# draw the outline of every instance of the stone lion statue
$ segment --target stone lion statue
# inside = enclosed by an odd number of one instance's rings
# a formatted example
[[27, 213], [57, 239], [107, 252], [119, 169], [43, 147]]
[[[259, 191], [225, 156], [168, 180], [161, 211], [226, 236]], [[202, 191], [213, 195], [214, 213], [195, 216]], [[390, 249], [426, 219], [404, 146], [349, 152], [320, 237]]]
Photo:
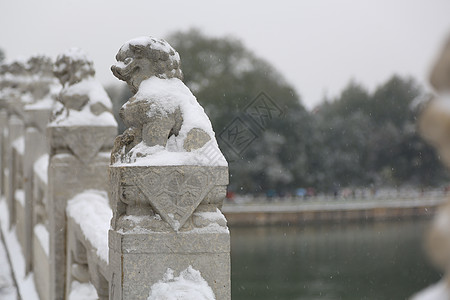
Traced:
[[183, 75], [180, 66], [180, 58], [178, 53], [164, 40], [151, 37], [141, 37], [129, 41], [120, 48], [116, 56], [117, 63], [110, 68], [117, 78], [126, 82], [134, 95], [123, 106], [120, 110], [120, 116], [127, 127], [126, 131], [116, 138], [111, 158], [111, 162], [132, 163], [139, 159], [162, 151], [173, 152], [195, 152], [211, 141], [213, 147], [218, 149], [210, 121], [196, 99], [182, 81]]
[[57, 57], [53, 71], [54, 75], [58, 78], [62, 86], [62, 89], [56, 99], [63, 105], [55, 109], [53, 119], [53, 123], [60, 123], [66, 120], [71, 116], [71, 118], [77, 118], [77, 121], [88, 123], [96, 122], [103, 115], [106, 119], [111, 119], [112, 104], [109, 98], [100, 83], [94, 78], [95, 72], [92, 61], [88, 59], [85, 53], [80, 49], [76, 48], [72, 48]]

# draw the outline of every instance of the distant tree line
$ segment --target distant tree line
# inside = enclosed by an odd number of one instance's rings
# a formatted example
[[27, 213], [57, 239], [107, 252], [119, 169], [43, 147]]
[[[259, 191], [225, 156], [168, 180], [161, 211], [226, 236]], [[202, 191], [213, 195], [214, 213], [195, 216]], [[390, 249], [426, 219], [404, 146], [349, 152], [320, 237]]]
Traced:
[[[328, 192], [345, 187], [414, 185], [422, 187], [441, 184], [448, 180], [448, 174], [433, 149], [420, 138], [416, 131], [416, 113], [412, 106], [413, 101], [425, 92], [413, 79], [393, 76], [371, 93], [367, 89], [355, 82], [350, 82], [340, 95], [333, 99], [324, 99], [323, 103], [310, 112], [305, 109], [293, 87], [267, 62], [257, 57], [238, 40], [231, 37], [218, 38], [208, 37], [196, 29], [184, 32], [177, 32], [169, 36], [168, 41], [180, 53], [185, 84], [189, 86], [211, 119], [220, 146], [230, 163], [230, 190], [239, 193], [265, 193], [275, 191], [280, 194], [292, 193], [298, 188], [312, 187], [317, 191]], [[127, 87], [114, 92], [113, 100], [116, 110], [130, 97]], [[262, 91], [264, 100], [258, 99]]]

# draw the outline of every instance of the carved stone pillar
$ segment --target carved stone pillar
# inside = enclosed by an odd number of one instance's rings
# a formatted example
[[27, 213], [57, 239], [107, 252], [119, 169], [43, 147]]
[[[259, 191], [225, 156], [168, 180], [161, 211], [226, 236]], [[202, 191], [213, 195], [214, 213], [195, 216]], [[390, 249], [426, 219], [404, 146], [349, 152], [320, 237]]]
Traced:
[[7, 127], [3, 129], [5, 134], [4, 153], [5, 160], [4, 171], [4, 181], [5, 197], [7, 201], [9, 212], [10, 226], [16, 223], [15, 194], [17, 188], [21, 188], [22, 184], [20, 176], [22, 172], [18, 168], [16, 157], [23, 149], [23, 135], [24, 131], [23, 112], [23, 107], [26, 100], [29, 99], [26, 62], [20, 61], [15, 61], [7, 66], [8, 79], [5, 82], [6, 90], [4, 94], [2, 103], [7, 109]]
[[[434, 89], [434, 94], [428, 102], [424, 104], [418, 122], [419, 131], [422, 137], [429, 143], [436, 148], [443, 163], [450, 168], [450, 110], [448, 109], [450, 100], [449, 96], [450, 88], [450, 37], [437, 59], [432, 69], [430, 76], [430, 81], [431, 85]], [[450, 240], [448, 222], [450, 215], [450, 200], [448, 200], [439, 207], [427, 234], [426, 246], [428, 254], [433, 264], [443, 272], [444, 276], [439, 282], [426, 288], [412, 297], [411, 300], [440, 299], [448, 299], [450, 295]]]
[[6, 142], [7, 136], [5, 132], [5, 128], [7, 127], [8, 119], [6, 110], [0, 110], [0, 126], [1, 130], [0, 135], [0, 195], [5, 195], [5, 183], [4, 174], [6, 167], [5, 165], [7, 160], [6, 159], [5, 149], [6, 147]]
[[135, 95], [121, 108], [121, 117], [128, 128], [122, 135], [117, 137], [111, 157], [110, 176], [111, 193], [110, 198], [113, 215], [109, 237], [109, 259], [111, 272], [110, 287], [110, 299], [147, 299], [154, 285], [165, 278], [165, 274], [172, 272], [177, 275], [191, 268], [198, 271], [215, 294], [216, 299], [230, 299], [230, 238], [225, 218], [220, 211], [228, 182], [228, 165], [218, 147], [208, 118], [187, 87], [183, 84], [178, 53], [164, 40], [143, 37], [130, 41], [123, 45], [116, 57], [119, 62], [111, 68], [115, 76], [127, 82]]
[[48, 145], [46, 137], [46, 127], [50, 120], [52, 110], [55, 105], [55, 101], [53, 91], [62, 89], [53, 74], [53, 63], [50, 58], [42, 56], [34, 56], [28, 60], [30, 76], [33, 78], [29, 85], [29, 89], [32, 95], [32, 102], [25, 105], [24, 110], [25, 129], [24, 142], [24, 152], [23, 171], [25, 202], [24, 233], [25, 237], [24, 250], [26, 269], [27, 273], [32, 270], [33, 228], [34, 228], [33, 219], [33, 181], [33, 170], [34, 164], [41, 155], [48, 154]]
[[111, 107], [110, 101], [100, 84], [93, 78], [94, 70], [91, 62], [78, 50], [73, 49], [58, 57], [55, 68], [55, 73], [60, 80], [63, 88], [58, 97], [58, 101], [63, 105], [60, 109], [55, 111], [52, 122], [47, 126], [47, 135], [50, 146], [50, 159], [48, 172], [49, 194], [49, 205], [50, 263], [50, 299], [63, 299], [65, 291], [66, 241], [66, 216], [65, 212], [67, 201], [79, 193], [90, 189], [107, 190], [108, 154], [112, 147], [114, 138], [117, 132], [117, 125], [110, 111]]

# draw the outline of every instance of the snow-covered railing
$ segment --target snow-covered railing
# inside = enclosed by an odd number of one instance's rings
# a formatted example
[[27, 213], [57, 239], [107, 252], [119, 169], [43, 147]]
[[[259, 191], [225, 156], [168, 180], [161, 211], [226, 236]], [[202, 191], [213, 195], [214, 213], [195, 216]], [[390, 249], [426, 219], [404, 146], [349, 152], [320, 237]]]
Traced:
[[[72, 275], [77, 273], [73, 269], [72, 258], [79, 259], [74, 261], [84, 267], [86, 262], [82, 258], [83, 248], [88, 261], [102, 261], [96, 258], [97, 249], [91, 249], [94, 244], [85, 242], [87, 236], [94, 233], [106, 239], [107, 233], [96, 227], [91, 227], [89, 232], [84, 230], [85, 226], [80, 222], [93, 222], [87, 218], [75, 219], [73, 213], [67, 218], [67, 209], [68, 201], [76, 198], [87, 190], [93, 190], [108, 191], [108, 169], [110, 154], [117, 131], [117, 124], [111, 112], [112, 106], [109, 98], [103, 88], [93, 77], [94, 73], [93, 65], [80, 50], [72, 49], [58, 57], [55, 66], [55, 72], [63, 87], [58, 96], [60, 107], [54, 110], [53, 120], [47, 127], [47, 136], [50, 147], [48, 175], [48, 210], [50, 245], [50, 299], [62, 299], [71, 292], [72, 282]], [[89, 264], [89, 280], [99, 288], [98, 293], [104, 299], [107, 294], [107, 282], [109, 278], [104, 264]], [[80, 215], [85, 213], [80, 206]], [[68, 218], [71, 222], [70, 229], [67, 222]], [[82, 267], [74, 269], [79, 271]]]
[[[19, 285], [19, 291], [26, 300], [30, 282], [34, 280], [35, 292], [42, 299], [64, 299], [65, 294], [71, 294], [70, 285], [72, 267], [66, 260], [66, 253], [73, 253], [72, 245], [66, 237], [66, 232], [77, 245], [85, 240], [85, 231], [80, 231], [80, 224], [66, 217], [66, 203], [72, 198], [88, 189], [103, 190], [102, 196], [107, 194], [108, 163], [113, 141], [117, 131], [117, 125], [111, 113], [111, 103], [102, 87], [93, 78], [92, 63], [77, 51], [72, 51], [64, 55], [60, 56], [55, 69], [50, 59], [40, 56], [34, 57], [26, 62], [18, 62], [2, 65], [0, 80], [0, 143], [1, 156], [0, 164], [1, 193], [8, 209], [9, 226], [2, 226], [3, 233], [13, 233], [22, 252], [23, 262], [12, 265], [20, 267], [15, 273]], [[103, 264], [97, 264], [89, 270], [90, 279], [99, 291], [98, 295], [108, 295], [107, 266], [104, 249], [102, 250]], [[106, 242], [109, 225], [108, 219], [106, 229], [90, 228], [89, 233], [98, 232]], [[85, 243], [86, 253], [91, 253], [93, 245]], [[62, 86], [58, 83], [53, 72], [60, 78]], [[13, 244], [11, 251], [18, 250]], [[26, 288], [20, 282], [27, 282]], [[109, 215], [112, 214], [108, 203]], [[66, 280], [69, 286], [65, 288]]]
[[[35, 247], [36, 243], [48, 253], [48, 236], [43, 228], [35, 226], [34, 209], [33, 201], [34, 197], [34, 166], [37, 158], [47, 152], [46, 129], [53, 103], [51, 96], [52, 88], [57, 90], [58, 86], [52, 72], [53, 65], [50, 59], [43, 56], [36, 56], [31, 58], [26, 62], [18, 61], [2, 66], [1, 80], [1, 106], [0, 121], [2, 128], [0, 142], [2, 151], [0, 173], [2, 179], [1, 192], [6, 199], [9, 212], [8, 217], [10, 221], [10, 229], [16, 233], [16, 238], [22, 251], [23, 259], [23, 269], [16, 272], [16, 276], [24, 277], [33, 270], [41, 270], [38, 265], [45, 265], [48, 271], [48, 255], [35, 255], [35, 250], [39, 251], [40, 247]], [[48, 284], [48, 280], [36, 285], [43, 289]], [[35, 276], [36, 280], [45, 278], [45, 276]]]
[[111, 277], [110, 288], [110, 299], [172, 299], [184, 294], [187, 299], [215, 299], [230, 299], [230, 238], [226, 220], [221, 211], [228, 181], [228, 165], [218, 147], [210, 121], [192, 93], [183, 83], [179, 55], [166, 41], [148, 37], [141, 37], [125, 43], [116, 56], [117, 62], [112, 68], [114, 76], [127, 82], [134, 95], [121, 109], [121, 117], [127, 127], [124, 133], [116, 138], [111, 157], [110, 175], [111, 201], [113, 216], [109, 233], [109, 257]]
[[[75, 298], [74, 294], [80, 299], [91, 299], [90, 295], [94, 296], [94, 299], [109, 299], [109, 278], [108, 257], [109, 253], [108, 242], [108, 234], [112, 213], [106, 192], [102, 191], [90, 190], [77, 195], [67, 203], [67, 266], [66, 289], [66, 299]], [[85, 291], [90, 292], [87, 296]]]
[[126, 42], [116, 57], [118, 61], [112, 69], [115, 76], [127, 82], [135, 95], [122, 107], [121, 116], [128, 128], [122, 135], [117, 136], [117, 124], [111, 112], [111, 103], [103, 88], [94, 78], [92, 62], [79, 50], [73, 49], [59, 56], [54, 66], [46, 57], [34, 57], [27, 62], [3, 65], [0, 74], [0, 155], [1, 207], [8, 207], [0, 224], [9, 252], [20, 249], [22, 256], [15, 252], [13, 267], [20, 293], [23, 299], [70, 299], [163, 299], [182, 295], [187, 299], [231, 299], [230, 238], [226, 220], [221, 210], [228, 182], [228, 165], [218, 147], [209, 119], [190, 91], [183, 83], [178, 53], [164, 40], [145, 37]]

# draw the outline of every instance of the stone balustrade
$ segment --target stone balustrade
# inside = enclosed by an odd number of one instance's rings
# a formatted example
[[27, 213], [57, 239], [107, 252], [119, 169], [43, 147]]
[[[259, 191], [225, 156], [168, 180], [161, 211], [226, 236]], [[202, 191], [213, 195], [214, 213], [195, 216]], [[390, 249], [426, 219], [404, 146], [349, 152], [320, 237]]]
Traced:
[[121, 47], [116, 57], [118, 61], [112, 68], [114, 75], [128, 83], [134, 95], [123, 107], [120, 114], [127, 127], [126, 131], [117, 137], [117, 124], [111, 112], [111, 102], [100, 84], [95, 80], [92, 62], [79, 49], [72, 49], [60, 55], [55, 62], [45, 56], [35, 56], [26, 61], [18, 61], [0, 66], [0, 212], [1, 229], [8, 251], [12, 254], [13, 263], [20, 296], [25, 299], [32, 297], [48, 299], [161, 299], [163, 290], [178, 293], [175, 282], [180, 278], [190, 284], [189, 295], [199, 295], [198, 299], [231, 299], [230, 236], [221, 208], [228, 182], [228, 164], [219, 149], [208, 118], [188, 88], [183, 83], [179, 54], [164, 40], [145, 37], [129, 41]]
[[[450, 100], [449, 96], [450, 88], [450, 40], [449, 38], [444, 48], [432, 69], [430, 80], [431, 85], [434, 89], [434, 95], [423, 105], [421, 114], [418, 123], [420, 132], [424, 139], [428, 141], [431, 145], [435, 147], [443, 163], [450, 168], [450, 146], [449, 142], [450, 132]], [[425, 289], [414, 296], [412, 300], [437, 300], [450, 298], [450, 200], [447, 200], [438, 210], [427, 235], [427, 241], [426, 245], [429, 256], [434, 265], [442, 271], [444, 275], [441, 281]]]

